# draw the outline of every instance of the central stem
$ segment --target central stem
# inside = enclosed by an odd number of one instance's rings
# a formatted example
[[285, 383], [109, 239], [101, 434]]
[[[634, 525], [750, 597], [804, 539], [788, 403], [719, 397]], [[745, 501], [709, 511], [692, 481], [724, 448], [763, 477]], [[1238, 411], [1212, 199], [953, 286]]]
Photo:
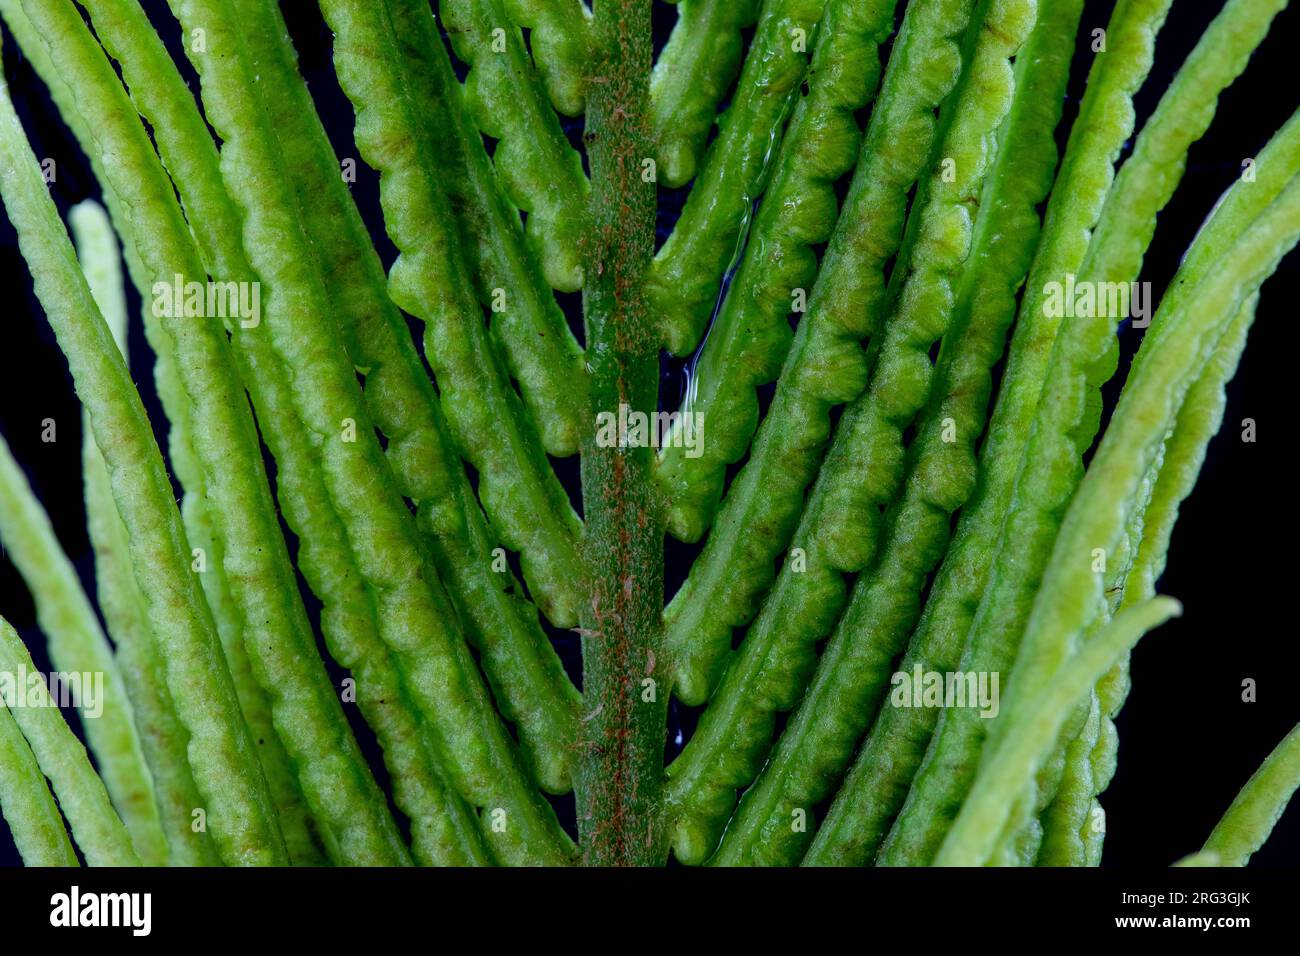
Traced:
[[[594, 11], [595, 62], [589, 79], [585, 137], [591, 170], [590, 237], [585, 253], [584, 302], [587, 364], [591, 375], [591, 429], [583, 442], [581, 474], [586, 527], [583, 550], [592, 598], [583, 611], [583, 678], [585, 703], [576, 786], [583, 861], [589, 865], [659, 865], [665, 860], [667, 835], [658, 818], [663, 781], [667, 691], [661, 643], [663, 595], [663, 525], [652, 484], [653, 450], [649, 445], [657, 403], [659, 337], [648, 316], [641, 286], [653, 253], [656, 196], [653, 175], [643, 176], [643, 161], [650, 157], [648, 85], [652, 60], [650, 0], [597, 0]], [[635, 428], [636, 412], [649, 416], [650, 428]]]

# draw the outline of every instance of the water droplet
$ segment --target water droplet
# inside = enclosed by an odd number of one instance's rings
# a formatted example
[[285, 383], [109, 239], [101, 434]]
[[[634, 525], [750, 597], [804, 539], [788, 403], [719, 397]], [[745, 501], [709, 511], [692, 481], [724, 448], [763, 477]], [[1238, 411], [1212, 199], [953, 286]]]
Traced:
[[[697, 397], [699, 380], [698, 366], [708, 341], [721, 313], [734, 278], [739, 269], [748, 244], [755, 216], [773, 169], [780, 132], [784, 128], [796, 99], [797, 87], [787, 97], [778, 122], [770, 130], [759, 173], [755, 183], [755, 198], [746, 193], [741, 195], [742, 211], [740, 226], [731, 258], [722, 278], [710, 318], [700, 342], [684, 369], [685, 384], [681, 409], [685, 413], [691, 412]], [[760, 237], [760, 254], [762, 249]]]

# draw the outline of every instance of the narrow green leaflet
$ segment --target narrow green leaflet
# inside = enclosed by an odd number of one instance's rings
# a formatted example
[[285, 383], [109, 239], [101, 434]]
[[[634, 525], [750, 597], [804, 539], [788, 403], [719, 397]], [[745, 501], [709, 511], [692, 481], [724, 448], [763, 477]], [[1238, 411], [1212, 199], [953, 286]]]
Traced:
[[[561, 458], [575, 454], [588, 419], [585, 357], [543, 273], [535, 244], [527, 242], [518, 210], [497, 185], [494, 169], [446, 50], [430, 20], [427, 5], [407, 1], [366, 12], [371, 19], [384, 10], [396, 29], [408, 29], [423, 40], [402, 47], [402, 69], [419, 76], [422, 85], [420, 117], [421, 136], [439, 143], [436, 152], [422, 155], [447, 195], [470, 253], [480, 303], [488, 311], [492, 338], [513, 377], [545, 450]], [[327, 17], [333, 16], [334, 5], [322, 5]], [[537, 34], [532, 34], [533, 47], [536, 52]]]
[[[253, 420], [219, 314], [190, 314], [173, 301], [158, 308], [159, 288], [207, 275], [172, 189], [132, 105], [77, 11], [63, 0], [23, 0], [30, 16], [35, 9], [49, 30], [51, 58], [78, 84], [78, 110], [102, 116], [90, 132], [99, 150], [113, 153], [118, 161], [106, 166], [107, 178], [129, 212], [137, 253], [153, 281], [154, 304], [190, 411], [192, 449], [201, 466], [214, 545], [218, 543], [230, 593], [229, 611], [236, 622], [255, 680], [269, 698], [276, 731], [292, 759], [304, 797], [331, 858], [338, 863], [398, 864], [410, 860], [383, 796], [362, 757], [318, 653], [278, 521]], [[314, 854], [307, 834], [290, 842], [291, 857], [309, 861]], [[260, 315], [240, 313], [239, 322], [260, 322]]]
[[[1220, 340], [1203, 373], [1189, 391], [1165, 447], [1136, 532], [1130, 530], [1131, 553], [1136, 551], [1136, 561], [1125, 577], [1122, 605], [1126, 606], [1152, 597], [1181, 502], [1191, 493], [1204, 460], [1207, 445], [1220, 428], [1225, 402], [1224, 388], [1233, 375], [1245, 346], [1258, 299], [1257, 295], [1246, 303]], [[1123, 661], [1099, 683], [1096, 691], [1098, 712], [1095, 727], [1091, 714], [1085, 729], [1070, 745], [1061, 788], [1042, 816], [1043, 844], [1036, 858], [1039, 865], [1098, 865], [1106, 820], [1097, 796], [1105, 790], [1116, 769], [1118, 738], [1113, 722], [1128, 691], [1127, 661]]]
[[[7, 697], [0, 693], [0, 814], [8, 825], [20, 855], [27, 866], [79, 866], [77, 858], [64, 826], [62, 817], [34, 755], [6, 704]], [[0, 618], [0, 629], [8, 629], [9, 625]]]
[[[421, 504], [443, 505], [454, 464], [434, 457], [445, 441], [432, 386], [403, 316], [390, 297], [390, 283], [339, 170], [339, 165], [306, 86], [296, 68], [296, 55], [277, 9], [241, 0], [229, 5], [258, 29], [250, 31], [248, 59], [278, 83], [257, 89], [278, 120], [273, 128], [279, 148], [297, 174], [289, 180], [327, 292], [340, 320], [342, 339], [355, 368], [363, 370], [368, 413], [387, 440], [386, 454], [401, 493]], [[573, 626], [583, 599], [576, 553], [579, 521], [488, 345], [481, 321], [466, 324], [463, 311], [444, 308], [450, 295], [458, 305], [466, 291], [464, 282], [449, 288], [439, 255], [455, 233], [444, 227], [426, 237], [403, 228], [404, 245], [419, 244], [419, 253], [401, 265], [392, 286], [413, 297], [422, 296], [426, 283], [438, 287], [437, 299], [402, 300], [428, 321], [425, 331], [426, 355], [439, 379], [439, 393], [454, 440], [479, 474], [479, 495], [487, 517], [506, 547], [519, 552], [526, 583], [547, 617], [558, 626]], [[447, 216], [419, 219], [449, 225]]]
[[529, 42], [534, 62], [556, 109], [569, 116], [576, 116], [584, 110], [586, 77], [592, 53], [591, 14], [585, 0], [504, 0], [506, 10], [517, 24], [530, 29]]
[[527, 233], [538, 254], [544, 275], [554, 288], [571, 293], [582, 286], [581, 238], [587, 217], [585, 208], [590, 190], [578, 152], [568, 142], [526, 50], [520, 30], [504, 15], [504, 0], [444, 0], [438, 6], [457, 55], [471, 67], [466, 80], [466, 100], [481, 132], [498, 140], [492, 159], [502, 188], [512, 201], [528, 213]]
[[[283, 72], [289, 68], [272, 49], [243, 46], [237, 18], [267, 16], [223, 0], [173, 0], [183, 27], [204, 25], [210, 39], [206, 50], [190, 50], [201, 76], [207, 117], [223, 138], [222, 173], [245, 218], [245, 244], [253, 267], [271, 288], [265, 326], [282, 361], [295, 370], [294, 404], [319, 456], [328, 494], [343, 522], [363, 577], [374, 591], [381, 637], [397, 657], [403, 680], [433, 736], [438, 757], [456, 790], [474, 807], [486, 809], [483, 824], [505, 823], [486, 832], [494, 854], [510, 862], [562, 862], [568, 855], [567, 841], [544, 800], [530, 787], [514, 747], [492, 708], [443, 587], [432, 568], [378, 441], [338, 325], [325, 303], [330, 302], [307, 236], [312, 219], [294, 185], [281, 171], [301, 168], [288, 161], [278, 133], [290, 120], [280, 111], [297, 108], [292, 99], [247, 96], [262, 68]], [[376, 388], [376, 375], [367, 378], [367, 391]]]
[[[165, 670], [146, 619], [144, 599], [132, 573], [126, 530], [114, 502], [107, 467], [94, 439], [88, 415], [83, 412], [82, 462], [88, 532], [95, 555], [97, 596], [108, 630], [115, 643], [118, 668], [129, 697], [151, 781], [158, 817], [165, 839], [165, 863], [181, 866], [216, 865], [220, 860], [207, 830], [195, 830], [193, 812], [203, 804], [188, 763], [188, 733], [178, 718], [166, 684]], [[116, 244], [105, 211], [91, 200], [74, 206], [69, 217], [82, 267], [93, 295], [125, 359], [127, 328], [126, 305]]]
[[902, 242], [909, 188], [931, 167], [939, 123], [934, 112], [958, 80], [962, 64], [959, 46], [973, 5], [969, 0], [923, 0], [909, 5], [873, 112], [850, 188], [786, 359], [773, 401], [751, 447], [748, 461], [732, 481], [703, 551], [665, 612], [666, 646], [674, 661], [676, 693], [688, 704], [702, 704], [716, 684], [730, 648], [731, 630], [751, 620], [775, 577], [774, 563], [790, 542], [831, 429], [830, 409], [857, 397], [867, 385], [869, 365], [861, 343], [881, 323], [886, 302], [885, 264]]
[[[1049, 190], [1057, 156], [1053, 141], [1082, 9], [1082, 0], [1040, 0], [1035, 30], [1016, 59], [1015, 101], [999, 135], [998, 155], [983, 188], [971, 255], [956, 296], [958, 335], [943, 343], [932, 396], [900, 508], [916, 509], [921, 501], [941, 520], [975, 492], [974, 446], [983, 427], [990, 390], [992, 365], [1003, 352], [1007, 330], [1014, 316], [1017, 286], [1027, 272], [1039, 234], [1037, 207]], [[829, 810], [803, 863], [810, 865], [864, 865], [870, 861], [905, 797], [939, 715], [937, 708], [892, 706], [884, 702], [849, 774]], [[944, 630], [916, 626], [896, 672], [949, 672], [957, 669], [962, 643], [946, 640]], [[912, 547], [931, 538], [923, 535], [914, 542], [895, 531], [889, 547]], [[894, 627], [912, 627], [915, 611], [895, 618]], [[946, 545], [947, 522], [928, 525]], [[899, 640], [884, 629], [875, 632], [886, 647]], [[894, 579], [885, 575], [882, 586], [894, 587]]]
[[[56, 670], [94, 681], [76, 702], [86, 737], [114, 804], [123, 819], [144, 862], [160, 866], [167, 852], [154, 801], [153, 789], [133, 719], [132, 710], [108, 641], [46, 514], [6, 444], [0, 438], [0, 542], [26, 582], [36, 604], [40, 626], [47, 636], [51, 660]], [[89, 702], [84, 695], [88, 690], [95, 699]]]
[[[1170, 200], [1182, 175], [1189, 146], [1203, 135], [1213, 119], [1219, 93], [1243, 71], [1251, 53], [1266, 35], [1272, 20], [1286, 0], [1233, 0], [1225, 5], [1180, 69], [1136, 141], [1132, 156], [1120, 169], [1104, 207], [1077, 278], [1076, 287], [1104, 289], [1128, 286], [1139, 277], [1142, 258], [1155, 229], [1157, 212]], [[1069, 436], [1080, 459], [1096, 432], [1102, 413], [1101, 386], [1113, 375], [1118, 359], [1118, 337], [1113, 335], [1091, 348], [1082, 364], [1085, 383], [1083, 409], [1070, 417], [1058, 414], [1072, 403], [1051, 403], [1043, 405], [1038, 416], [1052, 425], [1035, 424], [1029, 452], [1037, 462], [1052, 460], [1033, 447], [1042, 436], [1058, 430]], [[1064, 767], [1063, 751], [1046, 765], [1042, 795], [1049, 798]], [[1053, 395], [1066, 394], [1055, 357], [1045, 388]], [[1128, 567], [1133, 557], [1123, 549], [1107, 558], [1114, 567]], [[1020, 537], [1015, 546], [1022, 549], [1026, 539]], [[1091, 751], [1091, 744], [1085, 741], [1082, 749]], [[1075, 339], [1064, 335], [1062, 345]], [[1076, 804], [1076, 815], [1085, 808]]]
[[[924, 407], [936, 375], [930, 349], [950, 331], [959, 282], [971, 247], [974, 229], [966, 199], [978, 192], [996, 151], [996, 132], [1012, 103], [1014, 76], [1009, 60], [1029, 34], [1037, 14], [1034, 2], [994, 0], [976, 5], [962, 43], [963, 75], [943, 109], [938, 154], [951, 160], [956, 175], [944, 176], [942, 160], [931, 178], [921, 184], [920, 204], [910, 215], [902, 252], [906, 268], [893, 271], [890, 315], [877, 345], [872, 379], [866, 392], [846, 409], [807, 506], [795, 546], [806, 543], [809, 561], [838, 570], [864, 569], [820, 659], [812, 681], [753, 788], [747, 792], [721, 844], [715, 862], [796, 863], [806, 847], [811, 828], [777, 825], [811, 811], [836, 786], [875, 710], [893, 657], [899, 652], [913, 620], [926, 569], [939, 560], [949, 513], [932, 503], [949, 504], [972, 475], [944, 475], [923, 467], [922, 480], [899, 502], [889, 505], [907, 470], [905, 431]], [[920, 449], [942, 444], [942, 423], [917, 422]], [[797, 581], [803, 577], [791, 562], [790, 571]], [[811, 641], [797, 648], [806, 658]]]
[[[1135, 122], [1131, 99], [1150, 69], [1156, 33], [1163, 22], [1170, 0], [1119, 0], [1106, 31], [1106, 52], [1096, 56], [1045, 215], [1042, 236], [1025, 288], [998, 396], [979, 457], [980, 480], [972, 499], [964, 506], [948, 552], [933, 582], [919, 629], [940, 629], [945, 633], [928, 637], [947, 646], [968, 645], [971, 635], [979, 636], [980, 647], [962, 652], [961, 671], [1004, 671], [1015, 651], [1007, 642], [1019, 635], [1013, 627], [977, 629], [972, 623], [987, 597], [994, 557], [1005, 553], [1009, 562], [1024, 552], [998, 546], [1061, 320], [1043, 306], [1051, 282], [1063, 282], [1066, 274], [1077, 271], [1087, 252], [1088, 237], [1102, 210], [1113, 179], [1113, 165]], [[977, 716], [965, 709], [943, 714], [905, 803], [877, 856], [877, 863], [918, 865], [931, 859], [973, 775], [972, 758], [986, 729]], [[1024, 567], [1041, 569], [1047, 555], [1035, 553]]]
[[[418, 729], [416, 710], [404, 699], [390, 654], [378, 639], [373, 608], [319, 474], [318, 459], [300, 425], [281, 364], [264, 335], [231, 320], [234, 356], [257, 411], [260, 431], [276, 460], [279, 499], [287, 522], [299, 537], [298, 562], [306, 580], [322, 601], [322, 632], [333, 656], [352, 671], [358, 683], [358, 705], [378, 737], [394, 786], [394, 800], [412, 822], [412, 853], [420, 863], [482, 862], [487, 858], [465, 805], [448, 790]], [[256, 281], [240, 243], [239, 214], [220, 176], [218, 153], [190, 92], [137, 3], [87, 0], [98, 36], [122, 64], [123, 76], [142, 115], [152, 123], [160, 154], [177, 185], [210, 274], [247, 282]]]
[[[3, 439], [0, 439], [0, 542], [26, 582], [36, 604], [39, 622], [46, 635], [54, 669], [69, 673], [102, 675], [101, 695], [93, 715], [87, 713], [84, 700], [78, 702], [84, 732], [112, 801], [123, 819], [145, 864], [160, 866], [166, 857], [166, 846], [155, 806], [153, 788], [133, 719], [132, 708], [108, 642], [73, 567], [58, 542], [49, 519]], [[79, 247], [80, 259], [93, 287], [96, 273], [117, 266], [117, 254], [106, 219], [98, 232], [89, 233]]]
[[1251, 857], [1263, 844], [1281, 816], [1292, 796], [1300, 786], [1300, 725], [1297, 725], [1274, 749], [1240, 792], [1208, 838], [1201, 853], [1217, 855], [1216, 866], [1245, 866]]
[[[1110, 666], [1146, 633], [1182, 611], [1177, 602], [1167, 598], [1157, 598], [1123, 611], [1079, 652], [1048, 684], [1036, 689], [1024, 707], [1025, 719], [1017, 722], [982, 764], [970, 793], [939, 852], [936, 864], [948, 866], [975, 866], [985, 863], [1025, 780], [1032, 778], [1036, 765], [1052, 747], [1070, 711]], [[1015, 687], [1015, 693], [1025, 693], [1022, 687]]]
[[35, 282], [35, 289], [68, 360], [109, 470], [113, 494], [128, 533], [135, 576], [146, 601], [146, 613], [166, 664], [168, 685], [179, 716], [190, 734], [189, 760], [206, 805], [202, 809], [224, 860], [232, 864], [286, 864], [287, 856], [255, 748], [241, 714], [212, 617], [198, 582], [189, 570], [190, 556], [166, 471], [143, 408], [118, 349], [95, 304], [5, 89], [0, 97], [0, 190]]
[[140, 862], [127, 830], [113, 808], [103, 783], [92, 766], [85, 749], [64, 721], [49, 688], [36, 668], [23, 642], [8, 623], [0, 619], [0, 674], [7, 675], [19, 698], [9, 710], [35, 755], [41, 770], [50, 781], [75, 838], [88, 863], [93, 866], [137, 866]]
[[[755, 35], [730, 106], [719, 119], [719, 134], [710, 147], [674, 231], [657, 254], [646, 281], [646, 297], [663, 326], [664, 345], [675, 355], [687, 355], [697, 346], [705, 330], [723, 276], [754, 201], [763, 194], [783, 129], [808, 66], [812, 47], [811, 36], [827, 0], [764, 0]], [[743, 8], [744, 0], [732, 0]]]
[[[367, 159], [384, 173], [381, 191], [389, 230], [403, 254], [393, 266], [391, 281], [394, 297], [414, 312], [432, 317], [442, 310], [482, 332], [475, 305], [465, 294], [469, 283], [458, 264], [453, 238], [434, 246], [438, 223], [446, 221], [446, 201], [436, 186], [432, 157], [437, 147], [418, 118], [417, 103], [427, 101], [424, 69], [399, 55], [398, 35], [423, 35], [427, 44], [438, 42], [431, 16], [403, 0], [384, 0], [362, 4], [346, 0], [323, 0], [322, 6], [335, 29], [339, 77], [358, 108], [357, 140]], [[549, 642], [536, 623], [536, 612], [500, 588], [512, 580], [508, 571], [496, 568], [490, 538], [467, 482], [456, 465], [455, 449], [448, 441], [439, 452], [456, 472], [450, 476], [460, 513], [440, 504], [429, 509], [430, 521], [435, 530], [440, 573], [465, 596], [462, 605], [469, 621], [475, 621], [475, 609], [499, 603], [503, 619], [491, 620], [475, 631], [505, 715], [515, 721], [542, 783], [552, 790], [566, 791], [576, 727], [577, 696]], [[484, 345], [466, 349], [481, 373], [492, 363], [492, 352]], [[493, 417], [480, 405], [467, 428], [492, 428]], [[390, 142], [418, 143], [418, 151], [402, 154], [387, 151]], [[387, 49], [384, 57], [357, 56], [354, 50]], [[449, 340], [454, 332], [444, 325], [438, 339]], [[520, 457], [528, 454], [519, 438]]]
[[814, 285], [819, 267], [812, 248], [830, 238], [838, 212], [835, 183], [854, 166], [861, 140], [855, 113], [869, 103], [879, 78], [878, 45], [888, 37], [893, 25], [894, 0], [830, 0], [819, 27], [805, 95], [797, 101], [772, 166], [771, 182], [736, 250], [739, 261], [702, 347], [689, 366], [680, 422], [675, 423], [657, 461], [656, 478], [668, 500], [669, 531], [683, 541], [698, 541], [712, 521], [722, 495], [726, 467], [743, 456], [760, 421], [756, 388], [777, 378], [793, 338], [787, 318]]
[[693, 178], [708, 135], [717, 118], [717, 106], [739, 73], [743, 55], [742, 30], [752, 25], [758, 14], [759, 0], [681, 0], [676, 5], [678, 19], [667, 42], [656, 59], [650, 86], [656, 133], [656, 156], [658, 180], [670, 188], [681, 187]]
[[[1300, 179], [1295, 179], [1241, 237], [1186, 303], [1160, 306], [1171, 331], [1162, 338], [1144, 343], [1149, 352], [1131, 378], [1102, 441], [1064, 519], [1027, 622], [1010, 681], [1017, 690], [1005, 704], [989, 738], [993, 747], [1017, 725], [1029, 700], [1074, 653], [1079, 634], [1085, 633], [1105, 607], [1106, 571], [1098, 566], [1098, 555], [1112, 555], [1121, 544], [1133, 511], [1139, 506], [1144, 476], [1162, 449], [1190, 386], [1200, 377], [1219, 340], [1279, 261], [1300, 239]], [[1175, 277], [1175, 282], [1196, 282], [1196, 273]]]
[[[147, 269], [136, 247], [133, 222], [127, 205], [120, 199], [105, 168], [89, 124], [79, 112], [79, 101], [66, 81], [66, 72], [54, 63], [48, 45], [50, 38], [38, 31], [25, 12], [21, 0], [0, 0], [0, 11], [49, 89], [64, 119], [90, 159], [115, 228], [123, 243], [123, 253], [129, 274], [141, 297], [145, 334], [155, 354], [154, 375], [156, 388], [170, 426], [168, 433], [169, 459], [184, 492], [181, 513], [194, 566], [207, 568], [200, 576], [206, 601], [214, 619], [241, 711], [258, 746], [258, 757], [276, 805], [281, 831], [297, 859], [309, 862], [324, 859], [307, 828], [306, 807], [287, 753], [273, 725], [269, 703], [254, 679], [238, 623], [231, 611], [231, 601], [220, 542], [214, 538], [206, 500], [203, 470], [191, 443], [192, 424], [189, 404], [176, 373], [170, 342], [153, 310], [153, 273]], [[130, 116], [124, 109], [118, 116]]]

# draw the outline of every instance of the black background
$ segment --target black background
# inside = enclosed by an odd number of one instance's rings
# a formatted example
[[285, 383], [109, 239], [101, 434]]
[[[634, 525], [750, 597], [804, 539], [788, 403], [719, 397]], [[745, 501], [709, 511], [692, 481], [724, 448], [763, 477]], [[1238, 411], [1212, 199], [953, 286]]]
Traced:
[[[1295, 623], [1288, 613], [1293, 582], [1295, 519], [1291, 510], [1294, 406], [1286, 396], [1295, 372], [1285, 350], [1293, 346], [1298, 257], [1292, 254], [1266, 286], [1248, 349], [1230, 392], [1225, 424], [1178, 524], [1161, 590], [1182, 600], [1185, 615], [1144, 639], [1132, 659], [1133, 690], [1119, 721], [1120, 771], [1104, 797], [1109, 828], [1103, 866], [1162, 866], [1198, 848], [1248, 775], [1300, 717]], [[65, 363], [35, 298], [10, 225], [0, 216], [3, 334], [0, 338], [0, 427], [50, 512], [60, 539], [93, 596], [93, 570], [81, 497], [79, 408]], [[1300, 103], [1294, 49], [1300, 37], [1300, 10], [1281, 14], [1246, 74], [1223, 95], [1211, 132], [1193, 148], [1182, 185], [1161, 218], [1142, 276], [1162, 292], [1198, 226], [1241, 168]], [[61, 210], [100, 192], [87, 163], [49, 103], [48, 95], [5, 31], [5, 75], [37, 156], [58, 162], [52, 193]], [[311, 0], [287, 0], [283, 6], [313, 94], [339, 156], [354, 156], [351, 108], [332, 75], [330, 34]], [[1155, 67], [1136, 104], [1141, 123], [1221, 4], [1216, 0], [1178, 0], [1160, 39]], [[42, 640], [24, 584], [7, 561], [0, 560], [0, 611], [20, 631], [43, 666]], [[1112, 0], [1088, 0], [1060, 138], [1074, 116], [1092, 54], [1085, 45], [1092, 28], [1106, 25]], [[383, 232], [376, 176], [360, 162], [353, 192], [387, 265], [395, 253]], [[1300, 848], [1300, 813], [1292, 809], [1252, 865], [1292, 865]], [[153, 393], [149, 355], [137, 323], [133, 328], [132, 368], [164, 448], [166, 424]], [[682, 581], [698, 548], [668, 541], [668, 592]], [[688, 738], [699, 712], [672, 705], [669, 755]], [[660, 238], [670, 229], [686, 191], [660, 191]], [[161, 0], [147, 0], [145, 5], [170, 46], [179, 32]], [[682, 362], [664, 361], [663, 397], [669, 405], [679, 396]], [[574, 635], [557, 631], [555, 639], [575, 680], [581, 671]], [[656, 41], [661, 46], [676, 17], [671, 5], [655, 3]], [[0, 826], [0, 865], [19, 862], [7, 830]], [[1240, 422], [1249, 416], [1259, 424], [1256, 444], [1242, 443]], [[556, 466], [577, 499], [576, 459]], [[580, 335], [580, 296], [561, 297]], [[1258, 682], [1258, 701], [1241, 701], [1241, 683], [1248, 677]], [[58, 441], [41, 443], [41, 420], [57, 421]], [[350, 713], [362, 745], [377, 753], [365, 724]], [[1125, 367], [1140, 334], [1124, 327]], [[556, 801], [563, 819], [572, 824], [572, 796]], [[576, 120], [567, 129], [576, 145], [582, 128]], [[1120, 374], [1107, 391], [1112, 401], [1124, 376]], [[130, 315], [138, 315], [138, 299], [131, 292]]]

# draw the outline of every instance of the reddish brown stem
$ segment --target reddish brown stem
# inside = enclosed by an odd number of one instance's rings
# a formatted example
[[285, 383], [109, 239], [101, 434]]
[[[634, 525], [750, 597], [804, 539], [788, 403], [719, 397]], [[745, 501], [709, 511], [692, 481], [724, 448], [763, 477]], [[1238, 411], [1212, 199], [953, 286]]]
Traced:
[[655, 209], [654, 177], [642, 175], [649, 148], [648, 84], [652, 60], [650, 0], [597, 0], [594, 12], [598, 58], [589, 78], [586, 140], [591, 170], [590, 235], [584, 258], [587, 359], [591, 375], [591, 418], [582, 450], [582, 481], [586, 528], [583, 549], [592, 597], [583, 612], [585, 709], [576, 790], [584, 862], [590, 865], [657, 865], [665, 861], [667, 840], [657, 817], [662, 789], [667, 684], [660, 649], [663, 596], [663, 526], [650, 478], [654, 452], [634, 429], [610, 444], [611, 428], [597, 429], [603, 414], [621, 423], [620, 409], [653, 415], [657, 406], [658, 358], [656, 338], [643, 301], [642, 280], [653, 253]]

